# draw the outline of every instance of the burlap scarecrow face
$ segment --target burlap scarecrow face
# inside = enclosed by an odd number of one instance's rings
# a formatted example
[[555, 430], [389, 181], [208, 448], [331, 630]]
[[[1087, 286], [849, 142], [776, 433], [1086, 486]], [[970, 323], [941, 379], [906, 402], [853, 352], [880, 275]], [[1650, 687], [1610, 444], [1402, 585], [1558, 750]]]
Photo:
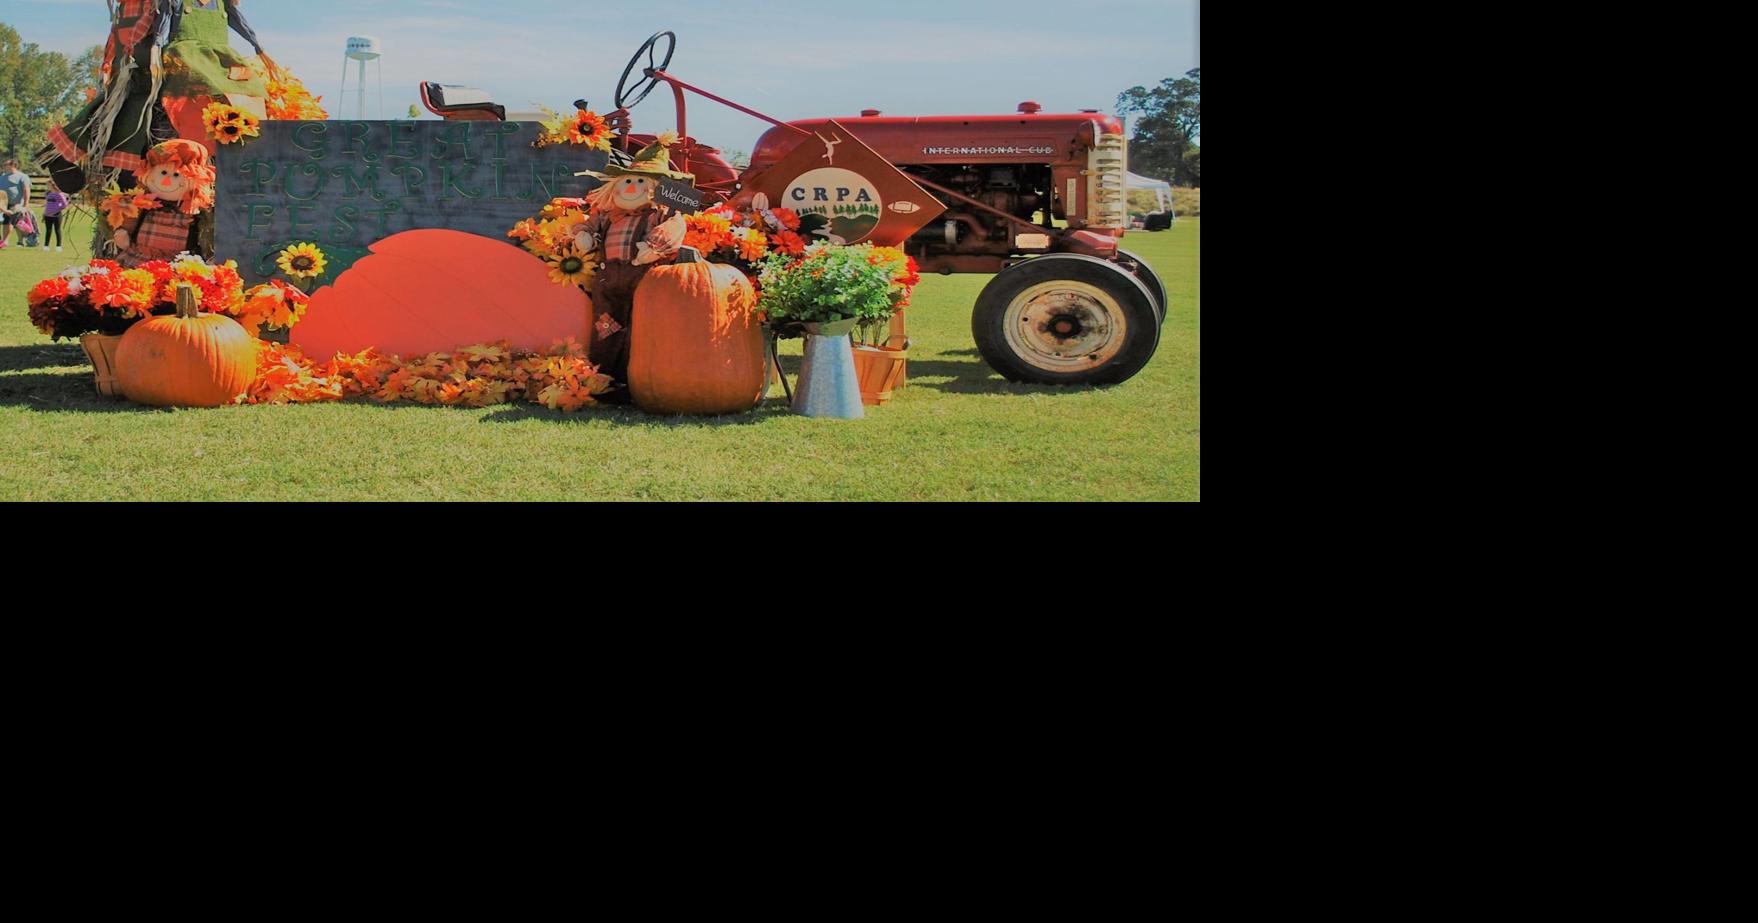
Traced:
[[659, 178], [633, 175], [626, 175], [609, 180], [613, 185], [612, 202], [620, 209], [634, 211], [650, 206], [659, 187]]

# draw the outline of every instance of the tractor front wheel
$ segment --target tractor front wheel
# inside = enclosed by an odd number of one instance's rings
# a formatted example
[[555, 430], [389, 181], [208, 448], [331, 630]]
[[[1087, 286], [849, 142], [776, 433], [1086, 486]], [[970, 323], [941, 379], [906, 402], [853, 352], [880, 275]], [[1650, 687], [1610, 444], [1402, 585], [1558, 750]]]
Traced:
[[1052, 254], [1028, 260], [1000, 272], [979, 296], [973, 316], [973, 335], [980, 352], [991, 367], [1011, 381], [1052, 385], [1099, 385], [1120, 383], [1134, 376], [1147, 364], [1159, 346], [1160, 319], [1154, 297], [1138, 278], [1109, 261], [1073, 254]]

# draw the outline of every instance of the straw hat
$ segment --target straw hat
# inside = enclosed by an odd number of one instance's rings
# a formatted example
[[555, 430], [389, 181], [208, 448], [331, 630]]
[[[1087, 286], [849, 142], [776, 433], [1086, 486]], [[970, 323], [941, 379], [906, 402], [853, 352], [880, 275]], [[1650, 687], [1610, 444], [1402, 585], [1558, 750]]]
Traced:
[[675, 132], [666, 132], [635, 155], [633, 162], [626, 166], [612, 163], [603, 173], [588, 171], [578, 175], [588, 175], [600, 180], [608, 181], [612, 178], [631, 175], [661, 177], [683, 181], [693, 181], [694, 175], [669, 169], [670, 159], [669, 150], [677, 141]]

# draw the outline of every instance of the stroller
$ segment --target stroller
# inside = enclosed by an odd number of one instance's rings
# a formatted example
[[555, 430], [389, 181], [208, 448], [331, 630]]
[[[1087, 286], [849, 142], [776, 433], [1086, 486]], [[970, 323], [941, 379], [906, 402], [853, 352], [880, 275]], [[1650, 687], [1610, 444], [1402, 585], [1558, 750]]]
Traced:
[[21, 245], [27, 248], [35, 248], [39, 246], [39, 232], [35, 217], [32, 211], [26, 208], [20, 215], [16, 225], [21, 241]]

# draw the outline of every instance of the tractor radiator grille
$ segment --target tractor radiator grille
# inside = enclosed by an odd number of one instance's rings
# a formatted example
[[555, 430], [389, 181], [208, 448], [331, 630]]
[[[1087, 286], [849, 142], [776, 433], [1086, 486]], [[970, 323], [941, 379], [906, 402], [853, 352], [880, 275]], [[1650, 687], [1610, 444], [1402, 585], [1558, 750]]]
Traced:
[[1102, 134], [1089, 156], [1088, 180], [1089, 184], [1089, 226], [1103, 228], [1124, 228], [1128, 226], [1126, 178], [1127, 166], [1127, 140], [1121, 134]]

